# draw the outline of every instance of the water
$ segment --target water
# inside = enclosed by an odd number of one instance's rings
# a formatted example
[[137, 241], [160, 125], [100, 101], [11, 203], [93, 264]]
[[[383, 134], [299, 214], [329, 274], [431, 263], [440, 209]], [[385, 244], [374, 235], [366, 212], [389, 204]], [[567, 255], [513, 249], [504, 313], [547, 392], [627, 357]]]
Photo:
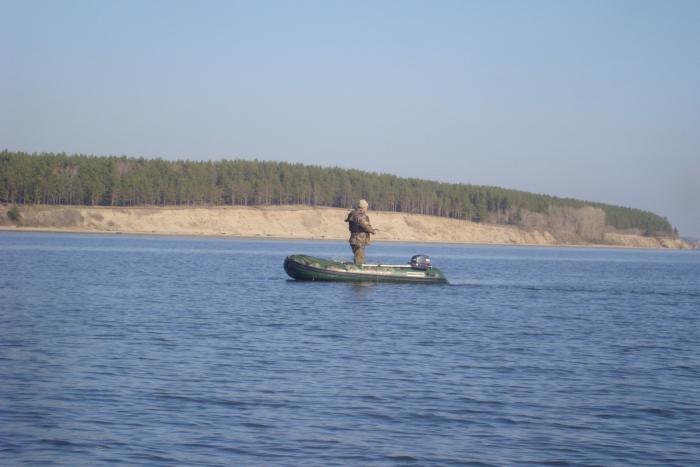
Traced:
[[452, 281], [450, 285], [428, 285], [303, 283], [287, 280], [281, 264], [287, 253], [307, 253], [330, 258], [351, 258], [346, 243], [158, 237], [0, 233], [0, 464], [135, 465], [417, 465], [565, 463], [576, 464], [690, 465], [700, 463], [700, 254], [696, 252], [545, 248], [374, 244], [367, 250], [370, 261], [405, 262], [415, 253], [427, 253]]

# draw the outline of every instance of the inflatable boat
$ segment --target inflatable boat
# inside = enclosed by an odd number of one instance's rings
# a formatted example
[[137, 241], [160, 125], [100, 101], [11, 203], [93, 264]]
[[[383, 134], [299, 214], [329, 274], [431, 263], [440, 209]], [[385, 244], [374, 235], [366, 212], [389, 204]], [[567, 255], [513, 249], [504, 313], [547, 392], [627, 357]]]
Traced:
[[328, 260], [306, 255], [291, 255], [286, 257], [283, 265], [287, 274], [294, 279], [306, 281], [379, 282], [415, 283], [447, 283], [446, 277], [439, 269], [432, 267], [430, 258], [425, 255], [414, 255], [408, 264], [395, 265], [387, 264], [366, 264], [359, 266], [349, 262], [341, 262]]

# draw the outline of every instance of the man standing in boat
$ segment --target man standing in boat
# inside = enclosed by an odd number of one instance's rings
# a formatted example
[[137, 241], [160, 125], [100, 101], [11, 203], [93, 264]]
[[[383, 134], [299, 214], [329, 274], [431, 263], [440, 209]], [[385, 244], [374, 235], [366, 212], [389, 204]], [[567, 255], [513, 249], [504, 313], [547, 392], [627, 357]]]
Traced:
[[349, 223], [349, 229], [351, 233], [349, 241], [351, 247], [354, 254], [354, 264], [359, 265], [364, 264], [365, 258], [364, 248], [370, 243], [370, 235], [376, 233], [376, 230], [371, 226], [369, 218], [366, 213], [368, 209], [368, 202], [362, 198], [355, 209], [350, 211], [345, 221]]

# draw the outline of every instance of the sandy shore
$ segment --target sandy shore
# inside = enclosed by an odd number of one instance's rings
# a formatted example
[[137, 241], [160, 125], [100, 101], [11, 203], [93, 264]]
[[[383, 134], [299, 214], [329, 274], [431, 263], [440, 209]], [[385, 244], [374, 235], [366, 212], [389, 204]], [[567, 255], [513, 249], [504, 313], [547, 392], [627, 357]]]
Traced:
[[[343, 221], [348, 211], [344, 209], [300, 206], [237, 207], [148, 207], [126, 208], [69, 206], [21, 206], [22, 221], [17, 227], [7, 217], [8, 206], [0, 206], [0, 229], [17, 231], [110, 232], [145, 234], [258, 237], [301, 239], [323, 239], [344, 240], [348, 238], [347, 224]], [[678, 239], [647, 237], [608, 232], [601, 243], [592, 243], [581, 240], [562, 242], [555, 233], [545, 230], [524, 229], [512, 226], [487, 224], [423, 215], [369, 211], [371, 222], [379, 231], [373, 240], [384, 241], [483, 244], [540, 245], [559, 245], [568, 244], [598, 246], [617, 246], [643, 248], [690, 248], [688, 244]]]

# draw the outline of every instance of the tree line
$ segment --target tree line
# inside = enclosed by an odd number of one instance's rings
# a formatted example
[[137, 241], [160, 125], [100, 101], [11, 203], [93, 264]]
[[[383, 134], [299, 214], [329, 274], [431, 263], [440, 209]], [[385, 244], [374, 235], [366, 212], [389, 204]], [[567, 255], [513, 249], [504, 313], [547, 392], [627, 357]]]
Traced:
[[425, 214], [461, 219], [521, 225], [522, 218], [529, 213], [547, 213], [556, 208], [578, 208], [593, 206], [603, 210], [607, 224], [618, 229], [635, 229], [647, 234], [670, 234], [674, 231], [667, 219], [643, 210], [493, 187], [463, 184], [445, 183], [357, 170], [278, 162], [251, 160], [192, 161], [188, 160], [167, 161], [160, 159], [44, 153], [33, 154], [5, 151], [0, 152], [0, 202], [22, 204], [126, 206], [167, 206], [234, 205], [250, 206], [294, 204], [349, 208], [360, 198], [368, 199], [375, 210]]

